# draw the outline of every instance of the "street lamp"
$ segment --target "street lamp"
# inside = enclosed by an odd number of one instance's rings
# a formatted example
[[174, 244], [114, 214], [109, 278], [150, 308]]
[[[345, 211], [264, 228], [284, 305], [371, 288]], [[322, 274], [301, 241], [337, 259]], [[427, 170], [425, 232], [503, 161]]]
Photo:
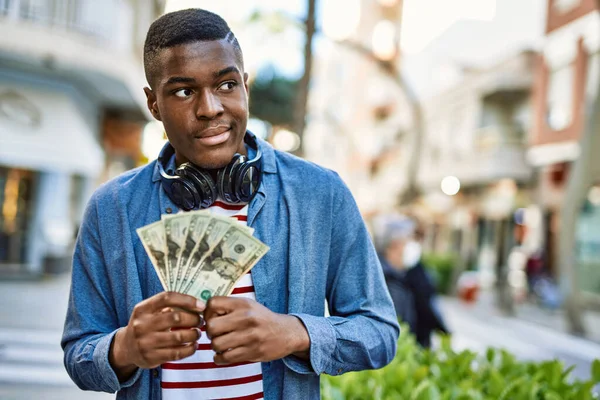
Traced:
[[397, 51], [395, 42], [396, 32], [396, 28], [393, 22], [389, 20], [380, 20], [375, 26], [373, 30], [372, 41], [372, 46], [373, 52], [378, 59], [385, 61], [392, 61], [396, 55]]
[[446, 176], [441, 182], [441, 189], [443, 193], [449, 196], [453, 196], [457, 194], [459, 191], [461, 186], [458, 178], [454, 176]]

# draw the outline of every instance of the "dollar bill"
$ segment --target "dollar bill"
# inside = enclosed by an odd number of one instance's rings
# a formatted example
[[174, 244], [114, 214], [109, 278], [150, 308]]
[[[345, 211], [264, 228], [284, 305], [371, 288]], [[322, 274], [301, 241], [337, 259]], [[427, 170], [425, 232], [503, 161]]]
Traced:
[[162, 221], [159, 221], [136, 230], [155, 270], [164, 289], [168, 291], [167, 278], [167, 248], [164, 227]]
[[181, 213], [173, 215], [163, 215], [161, 218], [164, 226], [167, 249], [166, 276], [166, 282], [168, 285], [169, 290], [174, 290], [174, 286], [176, 277], [178, 262], [185, 245], [185, 241], [188, 233], [192, 216], [188, 213]]
[[206, 229], [206, 231], [198, 243], [189, 260], [187, 265], [182, 272], [180, 280], [176, 289], [178, 291], [184, 293], [190, 282], [196, 279], [201, 263], [206, 256], [212, 251], [221, 240], [231, 226], [236, 223], [232, 219], [213, 216], [211, 218]]
[[268, 251], [269, 247], [236, 225], [229, 228], [218, 244], [202, 262], [196, 274], [182, 293], [189, 294], [205, 301], [214, 296], [226, 296], [230, 294], [241, 277], [251, 269]]
[[211, 219], [210, 213], [203, 211], [196, 212], [190, 212], [189, 228], [185, 240], [183, 249], [180, 254], [175, 271], [172, 272], [173, 279], [172, 283], [173, 291], [178, 288], [184, 274], [191, 258], [198, 253], [199, 245], [206, 231]]

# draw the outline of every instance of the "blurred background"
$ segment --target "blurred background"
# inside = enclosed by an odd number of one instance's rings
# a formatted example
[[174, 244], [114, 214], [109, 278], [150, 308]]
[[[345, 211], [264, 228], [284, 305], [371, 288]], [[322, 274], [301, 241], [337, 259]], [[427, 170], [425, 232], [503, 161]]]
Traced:
[[249, 0], [0, 0], [0, 369], [0, 398], [98, 398], [107, 396], [79, 393], [64, 371], [59, 343], [68, 294], [71, 251], [86, 202], [98, 184], [155, 159], [165, 139], [161, 124], [153, 120], [145, 106], [142, 46], [149, 24], [165, 12], [191, 7], [207, 8], [225, 17], [241, 43], [251, 84], [250, 129], [276, 147], [337, 171], [352, 191], [369, 228], [376, 233], [374, 219], [400, 213], [418, 221], [425, 263], [441, 296], [438, 305], [454, 335], [454, 346], [480, 351], [489, 346], [506, 348], [524, 359], [558, 358], [576, 366], [575, 376], [588, 377], [590, 364], [600, 353], [600, 0]]

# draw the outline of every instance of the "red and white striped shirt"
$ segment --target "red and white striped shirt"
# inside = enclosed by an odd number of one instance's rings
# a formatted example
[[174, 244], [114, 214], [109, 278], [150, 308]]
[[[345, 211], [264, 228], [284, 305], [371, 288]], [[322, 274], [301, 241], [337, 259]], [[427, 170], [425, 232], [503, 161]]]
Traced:
[[[213, 363], [214, 353], [203, 326], [201, 336], [197, 343], [197, 350], [195, 354], [187, 358], [177, 361], [163, 364], [161, 383], [163, 400], [198, 400], [203, 399], [254, 400], [263, 399], [263, 388], [261, 364], [257, 362], [247, 362], [222, 366]], [[236, 218], [240, 224], [247, 225], [247, 205], [232, 205], [217, 201], [213, 206], [207, 209], [214, 214]], [[235, 287], [231, 296], [249, 298], [255, 300], [255, 293], [250, 272], [241, 278]]]

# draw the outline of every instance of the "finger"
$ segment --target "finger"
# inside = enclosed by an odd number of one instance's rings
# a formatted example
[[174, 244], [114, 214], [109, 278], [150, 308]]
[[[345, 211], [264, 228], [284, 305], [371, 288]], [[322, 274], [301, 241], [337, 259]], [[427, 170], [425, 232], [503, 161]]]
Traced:
[[224, 365], [242, 362], [253, 361], [260, 361], [258, 360], [253, 360], [252, 353], [248, 347], [237, 347], [222, 353], [215, 354], [213, 359], [216, 365]]
[[163, 311], [154, 315], [152, 319], [149, 323], [152, 324], [152, 331], [164, 331], [173, 328], [187, 328], [200, 327], [202, 323], [202, 319], [199, 314], [190, 312], [180, 309], [172, 309], [168, 311]]
[[246, 298], [236, 297], [216, 296], [209, 299], [206, 305], [206, 308], [204, 312], [204, 318], [207, 320], [216, 316], [224, 315], [230, 313], [235, 310], [239, 310], [249, 308], [251, 305], [252, 300]]
[[243, 334], [239, 332], [232, 332], [211, 339], [211, 347], [215, 352], [220, 353], [239, 347], [243, 347], [251, 343], [251, 336], [247, 334]]
[[200, 337], [200, 330], [197, 328], [193, 328], [189, 329], [183, 329], [167, 332], [154, 332], [144, 341], [144, 345], [150, 348], [156, 349], [167, 348], [173, 348], [182, 346], [191, 343], [195, 343]]
[[205, 322], [207, 335], [212, 339], [230, 332], [243, 330], [247, 328], [251, 325], [247, 312], [232, 312], [232, 313], [220, 316], [213, 317]]
[[186, 358], [194, 354], [196, 350], [197, 346], [195, 342], [187, 344], [181, 346], [168, 348], [163, 348], [153, 349], [152, 351], [148, 352], [145, 358], [148, 364], [156, 365], [160, 365], [166, 362], [181, 360], [181, 359]]
[[201, 301], [192, 296], [185, 294], [174, 292], [162, 292], [154, 296], [153, 296], [141, 303], [140, 311], [153, 313], [167, 307], [171, 307], [184, 309], [198, 313], [203, 312], [205, 308], [205, 304]]

